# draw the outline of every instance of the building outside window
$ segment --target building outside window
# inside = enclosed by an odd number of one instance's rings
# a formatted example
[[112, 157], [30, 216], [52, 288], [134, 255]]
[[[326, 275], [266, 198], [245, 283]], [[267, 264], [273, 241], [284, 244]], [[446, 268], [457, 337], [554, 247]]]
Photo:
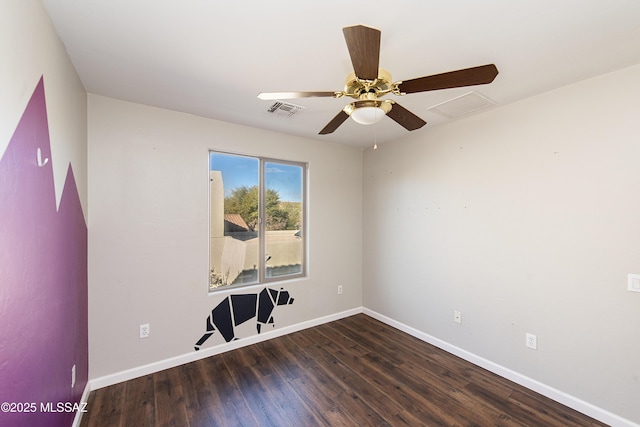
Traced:
[[306, 164], [301, 163], [209, 151], [210, 243], [210, 271], [209, 290], [289, 279], [305, 276], [305, 212]]

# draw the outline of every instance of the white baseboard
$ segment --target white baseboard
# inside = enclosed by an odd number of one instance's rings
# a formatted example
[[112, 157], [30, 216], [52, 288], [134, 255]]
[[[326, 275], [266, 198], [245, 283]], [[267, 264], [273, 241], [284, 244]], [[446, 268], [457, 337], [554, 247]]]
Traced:
[[640, 427], [640, 425], [547, 385], [486, 359], [451, 344], [366, 308], [362, 308], [363, 313], [395, 328], [457, 356], [467, 361], [536, 392], [595, 419], [614, 427]]
[[[79, 403], [84, 404], [80, 406], [86, 406], [91, 389], [90, 384], [88, 381], [84, 389]], [[75, 413], [75, 416], [72, 425], [72, 427], [79, 427], [81, 423], [83, 412], [79, 411]]]
[[253, 344], [306, 329], [346, 317], [361, 313], [363, 311], [362, 307], [353, 309], [292, 325], [264, 332], [253, 336], [188, 353], [167, 359], [90, 380], [90, 389], [94, 390], [174, 367]]

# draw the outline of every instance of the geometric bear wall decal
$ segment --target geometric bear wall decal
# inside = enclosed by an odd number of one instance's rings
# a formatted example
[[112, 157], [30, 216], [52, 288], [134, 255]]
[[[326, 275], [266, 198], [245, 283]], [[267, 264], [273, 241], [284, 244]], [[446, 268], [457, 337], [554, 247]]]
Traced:
[[247, 321], [257, 317], [257, 332], [260, 333], [263, 325], [274, 324], [274, 320], [271, 315], [275, 307], [294, 303], [294, 299], [290, 297], [289, 292], [282, 289], [278, 291], [273, 289], [264, 288], [259, 294], [243, 294], [231, 295], [222, 300], [211, 312], [206, 321], [206, 332], [196, 343], [194, 347], [196, 351], [211, 337], [216, 329], [218, 330], [226, 342], [239, 339], [235, 335], [235, 327]]

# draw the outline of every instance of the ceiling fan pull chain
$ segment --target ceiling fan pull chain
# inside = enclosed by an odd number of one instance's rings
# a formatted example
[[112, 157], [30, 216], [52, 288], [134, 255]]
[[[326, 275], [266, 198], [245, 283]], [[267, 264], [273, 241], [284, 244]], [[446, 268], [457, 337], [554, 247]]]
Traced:
[[[376, 150], [377, 150], [377, 130], [378, 122], [377, 118], [376, 116], [376, 121], [374, 123], [374, 144], [373, 149]], [[375, 113], [375, 117], [378, 113], [378, 109], [376, 109]]]

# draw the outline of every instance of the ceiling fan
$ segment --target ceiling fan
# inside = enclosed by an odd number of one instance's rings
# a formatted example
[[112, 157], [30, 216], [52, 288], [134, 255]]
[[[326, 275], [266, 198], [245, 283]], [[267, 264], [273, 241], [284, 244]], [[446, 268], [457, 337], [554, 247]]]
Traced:
[[286, 99], [312, 97], [328, 97], [339, 98], [346, 96], [355, 99], [336, 115], [318, 134], [331, 134], [349, 117], [361, 124], [373, 124], [386, 115], [408, 130], [412, 131], [421, 128], [426, 122], [393, 100], [380, 100], [381, 97], [389, 93], [397, 95], [491, 83], [499, 73], [495, 64], [490, 64], [402, 81], [393, 82], [388, 71], [379, 67], [381, 30], [361, 25], [342, 28], [354, 71], [346, 79], [344, 90], [332, 92], [289, 92], [261, 93], [257, 96], [263, 100]]

